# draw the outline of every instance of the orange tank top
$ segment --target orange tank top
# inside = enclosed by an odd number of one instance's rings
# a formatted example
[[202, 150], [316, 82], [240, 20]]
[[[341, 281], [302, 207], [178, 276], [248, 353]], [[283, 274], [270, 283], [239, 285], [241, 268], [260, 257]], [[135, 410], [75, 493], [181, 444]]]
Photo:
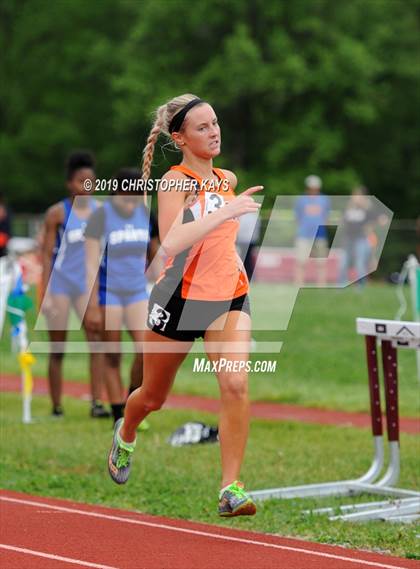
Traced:
[[[168, 259], [164, 269], [157, 281], [158, 285], [172, 295], [191, 300], [220, 301], [233, 299], [246, 294], [249, 288], [249, 283], [242, 262], [237, 253], [235, 245], [239, 222], [236, 218], [224, 222], [207, 234], [205, 238], [177, 255]], [[183, 224], [195, 221], [209, 215], [232, 200], [235, 196], [234, 192], [222, 170], [215, 168], [213, 170], [219, 180], [204, 184], [202, 178], [185, 166], [179, 165], [170, 168], [181, 172], [196, 182], [196, 192], [195, 197], [189, 197], [184, 207]]]

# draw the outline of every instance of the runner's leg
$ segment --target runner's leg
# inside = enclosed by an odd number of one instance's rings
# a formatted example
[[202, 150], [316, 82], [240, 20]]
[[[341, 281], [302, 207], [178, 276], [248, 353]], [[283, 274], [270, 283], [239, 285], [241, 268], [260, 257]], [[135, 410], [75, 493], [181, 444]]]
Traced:
[[136, 347], [135, 354], [132, 365], [130, 375], [130, 379], [129, 394], [142, 385], [143, 377], [143, 353], [141, 347], [144, 337], [144, 333], [146, 328], [146, 324], [148, 301], [144, 300], [129, 305], [124, 308], [124, 320], [128, 331]]
[[[90, 350], [89, 362], [91, 396], [92, 402], [100, 401], [102, 396], [102, 392], [104, 369], [104, 359], [102, 353]], [[93, 342], [99, 342], [101, 339], [101, 333], [89, 331], [85, 328], [83, 322], [87, 304], [86, 295], [81, 295], [74, 300], [74, 308], [84, 328], [86, 337], [88, 343]]]
[[[49, 338], [52, 343], [58, 342], [65, 344], [67, 335], [67, 325], [70, 306], [70, 299], [67, 295], [51, 295], [52, 307], [51, 313], [47, 318]], [[62, 387], [62, 367], [64, 354], [63, 350], [57, 350], [58, 346], [53, 347], [49, 354], [48, 374], [49, 388], [51, 400], [54, 408], [61, 407]]]
[[[240, 470], [243, 459], [248, 436], [249, 422], [248, 375], [246, 369], [246, 363], [249, 357], [248, 351], [250, 339], [251, 319], [247, 313], [238, 311], [231, 311], [220, 316], [207, 330], [205, 334], [205, 341], [206, 351], [210, 361], [219, 363], [222, 357], [232, 367], [219, 368], [216, 374], [219, 383], [221, 398], [221, 406], [219, 424], [219, 437], [221, 449], [222, 475], [222, 488], [239, 478]], [[235, 342], [239, 346], [244, 347], [241, 351], [227, 347], [226, 342]], [[226, 320], [222, 330], [217, 329]], [[226, 352], [222, 349], [225, 344]]]
[[[146, 330], [144, 338], [145, 342], [143, 384], [131, 394], [127, 400], [124, 417], [124, 422], [120, 432], [122, 440], [129, 443], [136, 439], [136, 430], [141, 421], [151, 412], [160, 409], [167, 397], [174, 381], [177, 371], [191, 348], [193, 342], [181, 342], [167, 338], [150, 330]], [[151, 352], [154, 343], [169, 345], [166, 353], [164, 346]], [[171, 348], [179, 348], [181, 351], [170, 351]]]

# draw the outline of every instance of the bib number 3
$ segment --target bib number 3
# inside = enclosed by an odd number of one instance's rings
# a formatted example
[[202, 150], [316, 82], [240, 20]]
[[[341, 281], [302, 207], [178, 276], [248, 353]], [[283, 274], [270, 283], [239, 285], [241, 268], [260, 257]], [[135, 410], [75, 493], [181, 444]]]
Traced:
[[205, 215], [207, 215], [211, 213], [224, 206], [225, 205], [225, 201], [223, 197], [218, 194], [214, 193], [207, 193], [206, 196]]

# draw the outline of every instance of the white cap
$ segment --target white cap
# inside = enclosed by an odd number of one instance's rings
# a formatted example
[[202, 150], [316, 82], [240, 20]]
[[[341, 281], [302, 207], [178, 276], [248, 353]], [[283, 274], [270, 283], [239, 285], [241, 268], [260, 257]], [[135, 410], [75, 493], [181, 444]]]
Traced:
[[309, 175], [309, 176], [305, 178], [305, 186], [308, 188], [316, 188], [321, 189], [322, 187], [322, 181], [320, 177], [316, 175]]

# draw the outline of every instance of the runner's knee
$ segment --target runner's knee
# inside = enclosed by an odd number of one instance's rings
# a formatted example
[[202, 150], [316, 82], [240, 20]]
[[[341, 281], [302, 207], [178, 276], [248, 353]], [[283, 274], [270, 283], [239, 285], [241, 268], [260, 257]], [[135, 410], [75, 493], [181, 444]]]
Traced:
[[151, 392], [146, 391], [145, 396], [144, 402], [143, 404], [145, 409], [149, 412], [158, 410], [162, 407], [166, 400], [166, 396], [165, 396]]
[[110, 367], [116, 369], [120, 367], [121, 358], [121, 354], [117, 353], [106, 353], [105, 356], [106, 364]]
[[234, 374], [224, 374], [219, 377], [220, 386], [222, 397], [233, 399], [244, 399], [248, 397], [248, 381], [246, 373], [238, 373]]
[[55, 352], [50, 354], [51, 362], [61, 364], [63, 360], [64, 356], [64, 352]]

